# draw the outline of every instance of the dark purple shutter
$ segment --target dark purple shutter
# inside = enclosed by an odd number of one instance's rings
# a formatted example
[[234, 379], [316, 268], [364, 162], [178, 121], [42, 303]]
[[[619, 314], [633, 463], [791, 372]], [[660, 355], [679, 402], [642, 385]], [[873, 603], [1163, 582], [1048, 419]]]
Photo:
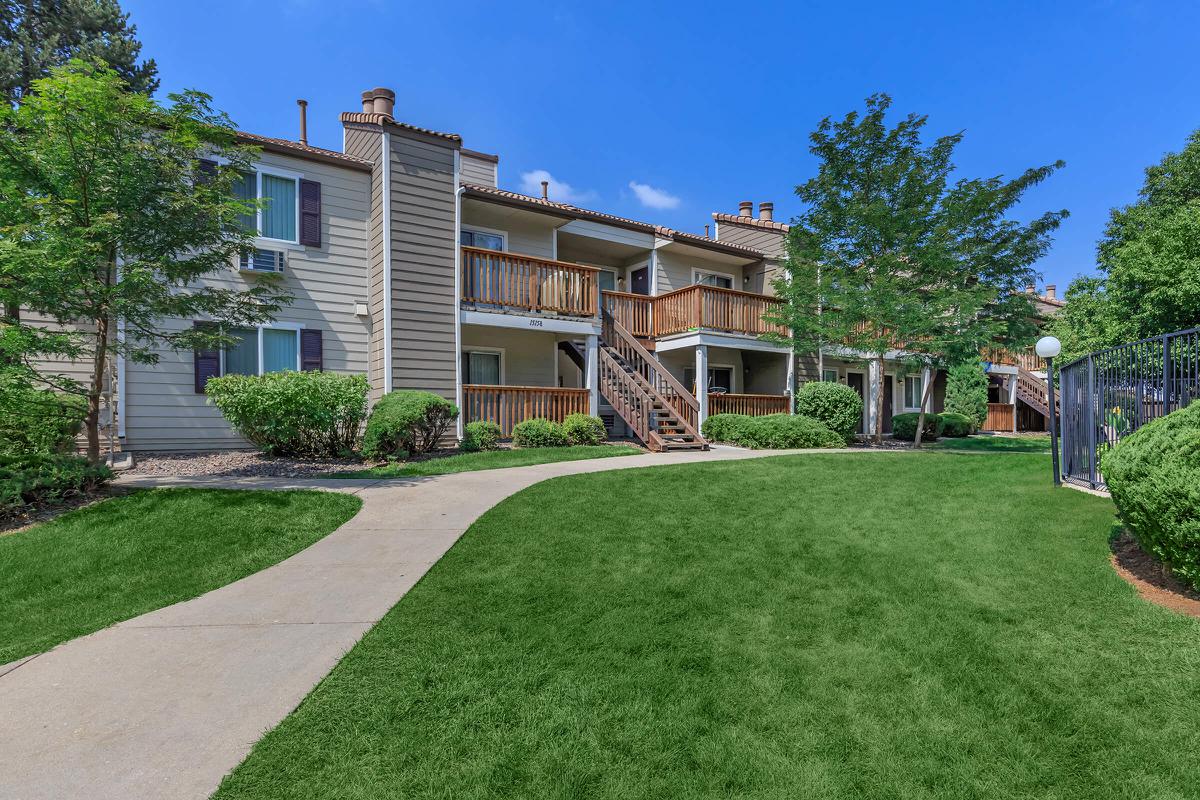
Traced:
[[218, 165], [216, 161], [205, 159], [199, 159], [197, 166], [196, 179], [196, 183], [205, 184], [211, 182], [217, 173]]
[[[211, 377], [220, 377], [220, 351], [214, 347], [210, 349], [194, 349], [194, 389], [196, 393], [205, 393], [205, 387], [207, 380]], [[212, 328], [215, 324], [208, 322], [194, 322], [194, 328]]]
[[300, 359], [302, 371], [323, 371], [323, 364], [322, 331], [318, 329], [300, 329]]
[[300, 179], [299, 185], [300, 234], [299, 241], [302, 245], [319, 247], [321, 243], [321, 185], [317, 182]]

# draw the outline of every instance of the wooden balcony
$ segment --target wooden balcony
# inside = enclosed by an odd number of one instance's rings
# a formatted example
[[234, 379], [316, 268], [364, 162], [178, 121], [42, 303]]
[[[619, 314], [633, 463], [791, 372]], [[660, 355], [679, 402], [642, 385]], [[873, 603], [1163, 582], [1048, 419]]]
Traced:
[[634, 293], [610, 291], [601, 291], [602, 307], [612, 315], [617, 322], [635, 337], [644, 339], [653, 336], [652, 315], [653, 297]]
[[534, 418], [546, 418], [560, 423], [571, 413], [589, 413], [589, 391], [585, 389], [515, 386], [463, 385], [463, 414], [464, 422], [483, 420], [494, 422], [500, 426], [503, 436], [508, 437], [517, 423]]
[[1023, 351], [1017, 352], [1002, 348], [987, 348], [981, 354], [982, 360], [997, 364], [1019, 367], [1028, 371], [1039, 371], [1045, 368], [1042, 359], [1036, 355], [1032, 348]]
[[756, 336], [768, 333], [787, 333], [786, 327], [769, 323], [763, 319], [765, 314], [774, 312], [783, 305], [783, 301], [769, 296], [704, 285], [694, 285], [652, 298], [653, 336], [658, 337], [696, 330], [709, 330]]
[[708, 415], [726, 413], [739, 414], [753, 416], [762, 416], [779, 413], [787, 413], [789, 397], [783, 395], [708, 393]]
[[595, 318], [598, 314], [598, 293], [597, 268], [512, 253], [462, 246], [462, 302], [483, 310], [515, 310], [524, 312], [551, 313], [574, 317]]

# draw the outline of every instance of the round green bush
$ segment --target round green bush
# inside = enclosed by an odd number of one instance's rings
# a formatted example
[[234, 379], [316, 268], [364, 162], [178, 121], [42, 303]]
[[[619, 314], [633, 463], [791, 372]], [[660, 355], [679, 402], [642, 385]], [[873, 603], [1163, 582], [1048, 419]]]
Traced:
[[502, 435], [502, 431], [499, 425], [492, 421], [478, 420], [467, 424], [464, 429], [464, 433], [460, 446], [463, 451], [472, 452], [484, 450], [488, 451], [498, 449]]
[[206, 385], [206, 394], [239, 434], [270, 455], [328, 457], [347, 456], [356, 445], [367, 402], [368, 381], [365, 375], [340, 375], [335, 373], [286, 371], [268, 373], [260, 376], [230, 375], [209, 379]]
[[845, 442], [843, 437], [818, 420], [799, 415], [776, 414], [767, 416], [747, 417], [739, 423], [731, 441], [740, 446], [757, 449], [831, 448], [843, 446]]
[[562, 425], [568, 444], [575, 445], [599, 445], [607, 439], [607, 430], [602, 419], [582, 413], [576, 413], [567, 416]]
[[802, 386], [796, 395], [796, 412], [801, 415], [815, 419], [823, 423], [830, 429], [842, 436], [844, 442], [852, 442], [862, 420], [863, 408], [863, 400], [854, 389], [842, 384], [825, 381], [810, 381]]
[[25, 383], [0, 377], [0, 455], [69, 454], [75, 447], [75, 438], [80, 432], [86, 412], [86, 401], [80, 396], [63, 394], [34, 388]]
[[1195, 589], [1200, 590], [1200, 401], [1151, 422], [1118, 442], [1103, 458], [1103, 474], [1121, 519], [1130, 529], [1142, 548], [1169, 566], [1174, 574]]
[[[911, 412], [897, 415], [893, 417], [893, 438], [905, 441], [914, 441], [919, 419], [919, 412]], [[926, 414], [922, 441], [934, 441], [943, 433], [943, 424], [941, 416], [937, 414]]]
[[512, 438], [515, 446], [529, 448], [566, 446], [567, 438], [562, 425], [544, 418], [533, 418], [514, 425]]
[[443, 439], [449, 426], [458, 416], [459, 410], [453, 403], [431, 392], [411, 390], [397, 390], [384, 395], [375, 405], [368, 420], [363, 439], [363, 455], [370, 459], [380, 459], [404, 451], [411, 453], [425, 453], [436, 448]]
[[0, 520], [14, 517], [29, 507], [52, 503], [94, 491], [112, 478], [112, 471], [105, 465], [92, 465], [84, 458], [71, 455], [40, 455], [0, 456]]
[[737, 432], [744, 422], [752, 418], [746, 415], [727, 413], [715, 414], [707, 417], [701, 427], [701, 434], [707, 440], [717, 442], [732, 442], [736, 438]]
[[946, 412], [939, 415], [943, 424], [942, 436], [953, 438], [960, 438], [968, 436], [975, 432], [975, 427], [971, 418], [965, 415], [952, 412]]

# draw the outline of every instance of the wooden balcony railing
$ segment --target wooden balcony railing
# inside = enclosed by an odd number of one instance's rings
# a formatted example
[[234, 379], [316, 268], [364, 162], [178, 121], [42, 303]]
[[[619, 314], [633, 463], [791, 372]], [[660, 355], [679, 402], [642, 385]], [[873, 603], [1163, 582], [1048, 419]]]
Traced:
[[757, 335], [768, 333], [787, 333], [786, 327], [768, 323], [762, 317], [769, 312], [773, 312], [784, 304], [781, 300], [768, 296], [704, 285], [694, 285], [653, 298], [653, 335], [657, 337], [699, 329], [708, 329], [734, 333]]
[[986, 419], [981, 427], [982, 431], [997, 432], [1010, 432], [1016, 430], [1014, 412], [1015, 406], [1005, 403], [988, 403]]
[[633, 293], [610, 291], [601, 291], [603, 309], [612, 315], [617, 322], [634, 336], [640, 338], [649, 338], [653, 335], [652, 320], [652, 297]]
[[1016, 366], [1028, 371], [1038, 371], [1044, 368], [1042, 360], [1032, 349], [1016, 352], [1003, 348], [987, 348], [980, 354], [983, 360], [1002, 365]]
[[481, 306], [547, 312], [579, 317], [595, 317], [598, 313], [598, 268], [517, 254], [462, 246], [462, 302]]
[[465, 422], [485, 420], [494, 422], [500, 426], [503, 436], [510, 436], [515, 425], [525, 420], [539, 417], [561, 422], [571, 413], [589, 413], [589, 389], [513, 386], [463, 385], [463, 413]]
[[747, 394], [711, 393], [708, 396], [708, 415], [728, 413], [757, 416], [788, 412], [788, 397], [783, 395]]

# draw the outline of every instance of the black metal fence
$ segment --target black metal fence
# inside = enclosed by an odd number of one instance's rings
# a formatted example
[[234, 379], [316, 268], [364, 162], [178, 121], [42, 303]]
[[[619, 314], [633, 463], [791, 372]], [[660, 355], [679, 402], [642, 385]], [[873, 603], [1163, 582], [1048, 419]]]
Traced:
[[1200, 327], [1118, 346], [1086, 356], [1059, 368], [1063, 480], [1094, 488], [1105, 488], [1100, 466], [1104, 453], [1125, 436], [1152, 420], [1185, 406], [1200, 396]]

